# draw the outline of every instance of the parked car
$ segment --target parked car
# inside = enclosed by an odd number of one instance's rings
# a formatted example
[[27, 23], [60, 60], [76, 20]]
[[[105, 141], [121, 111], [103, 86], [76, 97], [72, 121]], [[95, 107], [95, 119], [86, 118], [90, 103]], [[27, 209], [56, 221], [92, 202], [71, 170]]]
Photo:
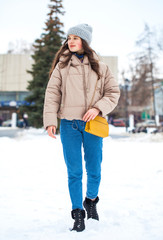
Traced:
[[148, 132], [146, 127], [142, 127], [144, 126], [141, 127], [137, 127], [131, 130], [132, 133], [141, 133], [142, 132], [147, 133]]
[[155, 127], [156, 125], [155, 120], [149, 120], [151, 119], [144, 121], [145, 122], [140, 122], [136, 124], [136, 127]]
[[[2, 123], [3, 128], [4, 127], [11, 127], [12, 125], [12, 120], [10, 119], [5, 121]], [[24, 120], [23, 119], [19, 119], [17, 122], [17, 127], [22, 128], [24, 127]]]
[[125, 126], [125, 121], [122, 119], [114, 119], [113, 121], [113, 125], [117, 127], [125, 127], [126, 125]]
[[3, 121], [2, 124], [3, 127], [11, 127], [11, 124], [12, 120], [8, 119], [10, 120]]
[[160, 126], [151, 133], [163, 133], [163, 126]]

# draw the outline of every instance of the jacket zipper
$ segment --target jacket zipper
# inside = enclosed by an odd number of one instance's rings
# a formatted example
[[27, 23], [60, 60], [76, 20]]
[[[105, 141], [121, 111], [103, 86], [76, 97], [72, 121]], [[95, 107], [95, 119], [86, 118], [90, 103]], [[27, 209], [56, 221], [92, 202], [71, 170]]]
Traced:
[[81, 64], [83, 77], [83, 83], [84, 91], [85, 105], [85, 113], [87, 110], [87, 99], [86, 86], [85, 76], [84, 65], [82, 62]]

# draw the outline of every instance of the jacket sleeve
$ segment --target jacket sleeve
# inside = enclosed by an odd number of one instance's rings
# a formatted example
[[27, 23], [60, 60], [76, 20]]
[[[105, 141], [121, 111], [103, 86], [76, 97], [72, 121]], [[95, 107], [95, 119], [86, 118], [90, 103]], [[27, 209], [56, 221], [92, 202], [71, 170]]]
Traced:
[[57, 65], [53, 71], [48, 83], [45, 94], [44, 106], [43, 117], [44, 128], [46, 129], [49, 126], [53, 125], [57, 127], [57, 113], [60, 107], [61, 97], [61, 84], [62, 80], [60, 71], [58, 65]]
[[94, 107], [99, 109], [101, 112], [103, 117], [110, 113], [116, 106], [118, 103], [118, 102], [120, 95], [120, 90], [117, 82], [114, 78], [108, 66], [107, 66], [104, 83], [104, 87], [103, 96], [100, 100], [95, 103]]

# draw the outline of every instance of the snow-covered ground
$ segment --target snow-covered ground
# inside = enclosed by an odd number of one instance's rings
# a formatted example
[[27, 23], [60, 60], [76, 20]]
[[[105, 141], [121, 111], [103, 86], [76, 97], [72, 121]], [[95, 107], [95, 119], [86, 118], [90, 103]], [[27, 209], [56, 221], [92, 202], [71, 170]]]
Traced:
[[[34, 129], [24, 130], [18, 133], [17, 137], [11, 138], [5, 136], [0, 138], [0, 240], [84, 240], [159, 240], [163, 239], [163, 140], [163, 134], [135, 134], [129, 135], [125, 133], [125, 129], [110, 127], [110, 137], [104, 139], [103, 159], [102, 170], [102, 180], [99, 194], [100, 200], [98, 204], [98, 210], [101, 221], [86, 220], [86, 230], [80, 233], [68, 231], [73, 224], [70, 214], [71, 208], [67, 185], [67, 176], [65, 164], [63, 159], [62, 148], [59, 135], [56, 139], [52, 139], [41, 129], [38, 130]], [[86, 177], [84, 171], [83, 187], [84, 185], [83, 194], [85, 195], [86, 187], [85, 189]]]

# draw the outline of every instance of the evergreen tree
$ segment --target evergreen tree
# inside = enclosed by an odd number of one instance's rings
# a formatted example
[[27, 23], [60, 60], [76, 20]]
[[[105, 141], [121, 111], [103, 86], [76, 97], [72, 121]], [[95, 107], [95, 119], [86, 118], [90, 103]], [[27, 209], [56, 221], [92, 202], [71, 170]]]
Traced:
[[21, 108], [21, 112], [27, 112], [29, 119], [29, 124], [37, 128], [42, 127], [43, 123], [43, 108], [45, 91], [49, 78], [49, 72], [51, 65], [56, 53], [59, 49], [64, 39], [64, 32], [60, 29], [63, 27], [63, 23], [61, 23], [58, 16], [59, 14], [63, 15], [64, 13], [62, 4], [62, 0], [50, 0], [52, 3], [48, 6], [51, 11], [47, 14], [48, 18], [45, 23], [46, 27], [44, 29], [45, 32], [41, 35], [40, 39], [36, 39], [34, 45], [34, 53], [31, 57], [34, 59], [34, 63], [32, 66], [32, 70], [27, 72], [32, 75], [33, 79], [30, 81], [27, 89], [30, 91], [30, 95], [25, 99], [29, 104], [29, 106], [24, 106]]

